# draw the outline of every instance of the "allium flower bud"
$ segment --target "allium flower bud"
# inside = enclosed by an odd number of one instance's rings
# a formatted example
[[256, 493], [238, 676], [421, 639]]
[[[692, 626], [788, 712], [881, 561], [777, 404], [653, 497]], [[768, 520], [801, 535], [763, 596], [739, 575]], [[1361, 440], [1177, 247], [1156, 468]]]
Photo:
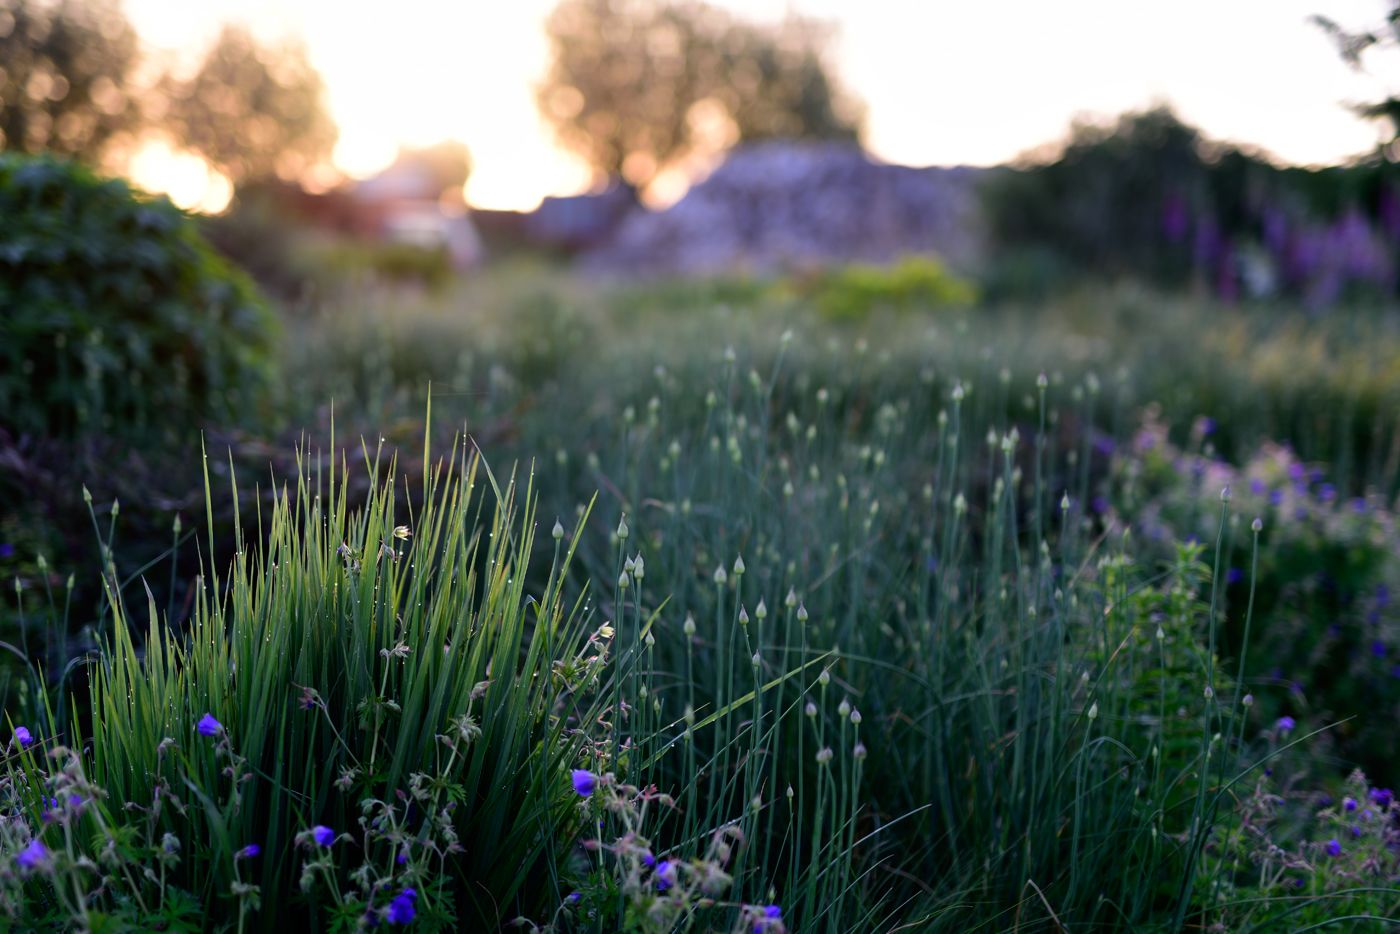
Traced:
[[1070, 508], [1070, 500], [1066, 491], [1063, 495], [1060, 503], [1060, 507], [1063, 512], [1067, 512]]
[[688, 612], [685, 620], [683, 624], [683, 633], [688, 636], [693, 636], [696, 631], [696, 625], [692, 613]]
[[740, 611], [738, 617], [740, 624], [744, 626], [747, 626], [749, 619], [746, 609], [741, 605]]
[[639, 553], [635, 560], [633, 571], [633, 577], [640, 582], [645, 576], [644, 562]]
[[786, 797], [791, 801], [795, 794], [791, 784], [788, 784], [786, 790]]
[[755, 618], [761, 621], [766, 618], [767, 614], [766, 604], [761, 596], [755, 611]]
[[815, 758], [819, 764], [828, 764], [834, 755], [830, 747], [824, 747], [816, 753]]
[[1039, 390], [1042, 391], [1046, 390], [1049, 384], [1047, 377], [1043, 370], [1036, 379], [1036, 385]]
[[628, 556], [624, 562], [623, 571], [630, 573], [635, 569], [635, 563], [632, 557]]
[[1241, 703], [1246, 707], [1252, 706], [1254, 702], [1252, 695], [1247, 693], [1242, 699]]
[[844, 718], [849, 716], [852, 709], [847, 699], [843, 699], [838, 707], [838, 713], [840, 717]]
[[619, 539], [625, 539], [628, 537], [629, 531], [628, 527], [625, 521], [625, 514], [620, 520], [616, 533]]
[[1220, 496], [1222, 503], [1229, 503], [1231, 500], [1231, 493], [1230, 488], [1227, 484], [1222, 490]]
[[804, 710], [805, 715], [810, 718], [814, 718], [818, 714], [818, 709], [814, 702], [809, 700], [805, 705]]
[[1263, 525], [1261, 518], [1256, 517], [1253, 521], [1251, 527], [1254, 532], [1258, 533], [1262, 531]]
[[722, 564], [717, 567], [713, 575], [713, 579], [716, 585], [723, 586], [727, 581], [727, 573]]
[[761, 795], [755, 795], [751, 801], [751, 809], [756, 814], [761, 811], [763, 803]]
[[1098, 716], [1098, 707], [1097, 702], [1094, 702], [1087, 713], [1087, 718], [1092, 721]]
[[552, 537], [557, 541], [561, 540], [564, 535], [564, 529], [561, 523], [557, 518], [552, 530]]
[[824, 687], [830, 684], [830, 675], [829, 670], [824, 670], [818, 675], [818, 683]]
[[785, 605], [789, 608], [795, 607], [797, 603], [797, 598], [794, 587], [790, 587], [789, 593], [785, 599]]
[[962, 493], [958, 493], [955, 498], [953, 504], [953, 509], [956, 514], [961, 514], [966, 512], [967, 506], [966, 499]]
[[1213, 688], [1211, 686], [1207, 685], [1204, 690], [1204, 695], [1207, 700], [1212, 699], [1214, 696]]
[[959, 402], [963, 400], [965, 396], [965, 392], [961, 383], [957, 383], [952, 391], [952, 398], [955, 402]]
[[623, 590], [627, 589], [630, 583], [630, 579], [628, 573], [624, 570], [620, 575], [618, 579], [618, 587]]
[[762, 663], [761, 659], [761, 655], [759, 653], [755, 653], [752, 657], [752, 664], [755, 669], [759, 669]]
[[859, 709], [853, 709], [849, 716], [850, 722], [854, 725], [859, 726], [863, 719]]
[[865, 746], [862, 742], [857, 742], [853, 750], [853, 758], [859, 761], [863, 761], [867, 756], [867, 750]]
[[733, 571], [736, 575], [740, 575], [744, 574], [746, 569], [743, 561], [742, 556], [737, 556], [733, 566]]
[[804, 622], [808, 620], [809, 616], [804, 604], [799, 604], [796, 615], [799, 622]]
[[649, 630], [648, 630], [644, 638], [644, 642], [649, 648], [654, 646], [655, 640], [653, 633]]
[[90, 506], [92, 502], [92, 495], [84, 483], [82, 489], [84, 502]]

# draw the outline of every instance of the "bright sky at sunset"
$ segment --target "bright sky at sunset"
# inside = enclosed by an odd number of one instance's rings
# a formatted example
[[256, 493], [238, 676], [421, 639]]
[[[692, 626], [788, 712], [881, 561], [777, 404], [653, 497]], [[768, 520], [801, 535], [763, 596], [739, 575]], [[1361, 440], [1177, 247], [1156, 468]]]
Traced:
[[[1349, 26], [1372, 25], [1385, 14], [1383, 0], [1177, 0], [1169, 4], [1114, 0], [1066, 0], [1058, 5], [1028, 0], [726, 0], [725, 5], [761, 21], [780, 18], [787, 9], [836, 22], [840, 30], [832, 55], [843, 83], [867, 104], [867, 145], [881, 159], [906, 164], [994, 164], [1061, 135], [1076, 114], [1110, 115], [1164, 100], [1213, 137], [1258, 144], [1288, 162], [1329, 163], [1374, 146], [1377, 132], [1340, 105], [1400, 89], [1400, 51], [1373, 56], [1371, 74], [1354, 74], [1340, 62], [1329, 42], [1306, 18], [1318, 12]], [[290, 32], [301, 34], [330, 89], [330, 109], [342, 132], [335, 162], [350, 175], [366, 176], [390, 162], [400, 141], [421, 146], [451, 136], [469, 144], [476, 164], [466, 192], [473, 205], [496, 208], [530, 208], [544, 195], [579, 191], [589, 180], [584, 166], [555, 147], [533, 104], [532, 87], [548, 65], [541, 25], [555, 0], [397, 0], [392, 4], [334, 0], [125, 0], [125, 11], [150, 47], [196, 55], [227, 19], [243, 22], [268, 40]], [[179, 191], [178, 201], [216, 204], [228, 194], [218, 186], [201, 195], [207, 179], [198, 162], [149, 151], [133, 171], [140, 182]]]

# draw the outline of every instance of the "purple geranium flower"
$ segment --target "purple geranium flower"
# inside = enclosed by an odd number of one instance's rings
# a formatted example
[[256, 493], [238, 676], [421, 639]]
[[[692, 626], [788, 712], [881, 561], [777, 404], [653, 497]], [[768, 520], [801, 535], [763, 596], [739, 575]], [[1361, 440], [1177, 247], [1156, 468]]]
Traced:
[[1330, 483], [1325, 483], [1320, 487], [1319, 494], [1321, 499], [1326, 502], [1332, 502], [1336, 497], [1336, 490], [1334, 485]]
[[1387, 655], [1388, 649], [1384, 642], [1380, 640], [1375, 640], [1372, 644], [1371, 649], [1374, 656], [1383, 659]]
[[48, 851], [38, 839], [33, 839], [28, 846], [17, 854], [16, 861], [20, 867], [26, 870], [32, 870], [38, 867], [48, 856]]
[[656, 882], [657, 889], [663, 891], [669, 888], [675, 883], [677, 873], [675, 864], [669, 860], [662, 860], [657, 866], [654, 874]]
[[336, 838], [336, 834], [334, 830], [323, 825], [317, 825], [312, 828], [311, 832], [312, 836], [316, 843], [323, 847], [330, 847], [334, 842]]
[[754, 931], [766, 931], [781, 925], [782, 913], [780, 906], [774, 904], [763, 907], [763, 914], [754, 919]]
[[1277, 729], [1281, 732], [1288, 732], [1296, 727], [1296, 721], [1291, 717], [1285, 716], [1279, 718], [1276, 723]]
[[598, 776], [590, 771], [583, 769], [572, 770], [572, 784], [577, 794], [586, 797], [592, 794], [597, 784]]
[[234, 854], [234, 860], [258, 857], [260, 854], [260, 846], [257, 844], [250, 844]]
[[406, 887], [403, 892], [391, 901], [387, 914], [387, 919], [390, 923], [406, 925], [412, 922], [416, 916], [416, 911], [414, 905], [417, 896], [415, 890]]
[[1336, 857], [1340, 855], [1342, 849], [1339, 841], [1335, 839], [1330, 839], [1326, 845], [1326, 850], [1330, 856]]
[[581, 895], [576, 892], [568, 895], [564, 900], [565, 904], [569, 906], [575, 906], [581, 899]]
[[14, 729], [14, 738], [20, 743], [21, 747], [26, 747], [33, 742], [33, 737], [26, 727], [19, 726]]
[[1358, 804], [1356, 799], [1352, 797], [1345, 797], [1343, 803], [1344, 810], [1348, 812], [1354, 812], [1357, 810]]
[[1385, 807], [1389, 805], [1394, 797], [1392, 789], [1371, 789], [1370, 796], [1379, 807]]
[[208, 737], [214, 737], [219, 735], [223, 731], [223, 727], [211, 714], [207, 713], [198, 721], [196, 727], [197, 731], [201, 734]]

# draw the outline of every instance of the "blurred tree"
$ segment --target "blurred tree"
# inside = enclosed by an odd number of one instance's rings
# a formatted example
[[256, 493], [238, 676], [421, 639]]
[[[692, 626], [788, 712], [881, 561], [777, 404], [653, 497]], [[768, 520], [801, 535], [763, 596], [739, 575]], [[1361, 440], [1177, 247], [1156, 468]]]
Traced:
[[598, 173], [621, 176], [636, 187], [643, 187], [661, 171], [697, 149], [717, 150], [736, 142], [770, 138], [858, 140], [862, 115], [859, 107], [840, 93], [821, 56], [831, 34], [825, 26], [793, 15], [775, 26], [764, 27], [734, 19], [729, 13], [703, 3], [625, 2], [621, 0], [562, 0], [546, 23], [553, 50], [553, 65], [537, 93], [537, 103], [563, 143], [586, 158]]
[[302, 179], [313, 169], [326, 164], [339, 133], [324, 107], [324, 84], [318, 72], [308, 62], [303, 45], [290, 42], [274, 48], [262, 45], [243, 27], [226, 25], [193, 78], [183, 81], [167, 75], [160, 88], [170, 100], [164, 116], [165, 127], [186, 146], [202, 156], [237, 184], [274, 177], [289, 181]]
[[137, 37], [113, 0], [63, 0], [57, 3], [21, 0], [17, 3], [0, 0], [0, 148], [23, 149], [34, 152], [48, 149], [93, 163], [114, 134], [138, 125], [141, 115], [129, 100], [128, 76], [136, 56]]
[[[1394, 48], [1400, 45], [1400, 0], [1389, 0], [1390, 9], [1382, 26], [1351, 33], [1329, 18], [1319, 15], [1312, 16], [1312, 21], [1332, 38], [1342, 59], [1355, 70], [1364, 70], [1362, 59], [1364, 53], [1373, 47]], [[1384, 148], [1391, 161], [1400, 161], [1400, 96], [1390, 95], [1384, 99], [1373, 103], [1352, 105], [1355, 113], [1369, 120], [1390, 120], [1391, 140]]]

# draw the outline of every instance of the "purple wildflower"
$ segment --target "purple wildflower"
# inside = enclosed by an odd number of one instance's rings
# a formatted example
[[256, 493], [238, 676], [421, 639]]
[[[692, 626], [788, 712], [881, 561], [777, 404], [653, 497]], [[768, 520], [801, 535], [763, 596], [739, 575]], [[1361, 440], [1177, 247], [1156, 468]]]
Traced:
[[1343, 803], [1344, 810], [1348, 812], [1354, 812], [1357, 810], [1358, 804], [1356, 799], [1352, 797], [1345, 797]]
[[15, 550], [14, 545], [8, 542], [0, 543], [0, 558], [9, 558], [14, 555]]
[[657, 864], [657, 861], [655, 857], [649, 850], [644, 850], [641, 856], [641, 861], [650, 868], [655, 868]]
[[1292, 717], [1284, 716], [1278, 719], [1276, 723], [1277, 729], [1281, 732], [1288, 732], [1296, 727], [1296, 722]]
[[1262, 495], [1266, 491], [1266, 486], [1263, 480], [1259, 478], [1253, 478], [1250, 483], [1250, 489], [1252, 494], [1257, 496]]
[[1283, 495], [1282, 490], [1276, 489], [1269, 493], [1269, 500], [1271, 504], [1276, 506], [1281, 504]]
[[21, 747], [26, 747], [33, 742], [33, 738], [30, 732], [23, 726], [19, 726], [14, 728], [14, 738], [20, 743]]
[[657, 889], [663, 891], [671, 887], [676, 881], [677, 875], [676, 864], [669, 860], [662, 860], [657, 866], [654, 874]]
[[1359, 838], [1362, 834], [1362, 831], [1360, 827], [1354, 825], [1351, 829], [1352, 836], [1355, 838]]
[[1365, 514], [1367, 506], [1365, 498], [1363, 497], [1357, 497], [1353, 499], [1352, 505], [1354, 512], [1358, 514]]
[[1376, 592], [1376, 602], [1378, 606], [1385, 607], [1389, 601], [1389, 593], [1386, 585], [1384, 583], [1377, 585]]
[[763, 913], [754, 917], [754, 931], [759, 932], [780, 929], [782, 925], [782, 912], [780, 906], [775, 904], [766, 906], [762, 909]]
[[387, 919], [390, 923], [406, 925], [412, 922], [416, 916], [416, 911], [414, 905], [417, 896], [415, 890], [406, 887], [403, 892], [391, 901], [387, 914]]
[[211, 714], [207, 713], [198, 721], [196, 727], [197, 731], [201, 734], [208, 737], [214, 737], [219, 735], [223, 731], [223, 727]]
[[1386, 807], [1391, 803], [1394, 798], [1394, 794], [1392, 789], [1371, 789], [1370, 796], [1377, 806]]
[[234, 860], [252, 858], [257, 857], [260, 853], [260, 846], [257, 844], [250, 844], [234, 854]]
[[565, 904], [571, 907], [577, 904], [581, 899], [581, 894], [576, 892], [568, 895], [564, 900]]
[[1321, 499], [1325, 502], [1332, 502], [1336, 497], [1336, 489], [1334, 485], [1330, 483], [1325, 483], [1320, 487], [1319, 494]]
[[1376, 640], [1372, 642], [1371, 650], [1374, 656], [1381, 659], [1385, 658], [1388, 650], [1384, 642], [1380, 640]]
[[1231, 567], [1227, 573], [1227, 584], [1234, 584], [1240, 582], [1244, 577], [1242, 569], [1235, 567]]
[[37, 839], [33, 839], [28, 846], [17, 854], [16, 861], [21, 868], [27, 870], [35, 870], [47, 858], [48, 852], [44, 845]]
[[586, 797], [592, 794], [597, 784], [598, 776], [590, 771], [583, 769], [572, 770], [572, 784], [577, 794]]
[[334, 842], [336, 838], [336, 834], [334, 830], [323, 825], [316, 825], [311, 829], [312, 836], [316, 843], [323, 847], [330, 847]]
[[1335, 839], [1330, 839], [1326, 845], [1326, 850], [1330, 856], [1336, 857], [1340, 855], [1342, 849], [1339, 841]]

